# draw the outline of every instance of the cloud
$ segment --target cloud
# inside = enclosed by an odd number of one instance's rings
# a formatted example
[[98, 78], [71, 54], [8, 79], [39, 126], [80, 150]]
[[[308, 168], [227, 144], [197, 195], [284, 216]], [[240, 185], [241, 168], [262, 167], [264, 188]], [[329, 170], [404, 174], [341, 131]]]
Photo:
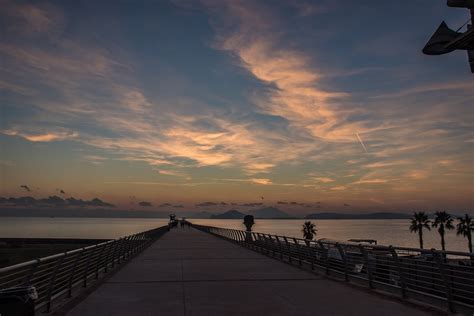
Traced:
[[312, 179], [316, 180], [317, 182], [326, 183], [330, 183], [336, 181], [332, 179], [327, 177], [316, 177]]
[[17, 198], [13, 197], [0, 199], [1, 204], [8, 206], [21, 206], [26, 207], [26, 206], [49, 207], [114, 207], [114, 205], [110, 203], [105, 202], [100, 199], [96, 198], [89, 200], [76, 199], [72, 197], [66, 199], [56, 196], [50, 196], [46, 198], [36, 199], [32, 197], [26, 196]]
[[213, 202], [203, 202], [195, 205], [197, 206], [195, 207], [211, 207], [219, 205], [219, 203]]
[[277, 204], [284, 205], [288, 205], [288, 202], [282, 201], [278, 201]]
[[173, 205], [173, 208], [184, 208], [184, 206], [180, 204], [178, 205]]
[[31, 190], [28, 185], [20, 185], [20, 189], [21, 188], [27, 191], [27, 192], [31, 192]]
[[103, 201], [98, 198], [95, 198], [89, 201], [80, 199], [76, 199], [72, 197], [66, 199], [66, 202], [71, 206], [88, 206], [107, 207], [114, 207], [114, 205]]
[[247, 207], [252, 207], [261, 206], [264, 204], [260, 202], [256, 203], [248, 203], [240, 204], [240, 206]]
[[34, 142], [44, 142], [59, 141], [69, 139], [73, 139], [78, 137], [78, 133], [74, 132], [64, 132], [58, 131], [54, 132], [50, 132], [39, 134], [32, 134], [20, 132], [11, 129], [2, 131], [3, 134], [10, 136], [19, 136], [29, 141]]
[[388, 93], [375, 96], [371, 96], [374, 99], [400, 98], [415, 94], [419, 94], [423, 93], [432, 92], [446, 91], [453, 90], [470, 90], [474, 88], [473, 82], [469, 80], [465, 81], [449, 82], [423, 84], [416, 86], [412, 88], [403, 89], [402, 91], [392, 93]]
[[256, 184], [267, 185], [272, 184], [272, 181], [270, 179], [260, 178], [253, 178], [255, 179], [250, 179], [250, 181]]
[[[218, 36], [216, 47], [222, 50], [230, 52], [239, 59], [240, 65], [248, 71], [255, 78], [268, 85], [266, 92], [257, 100], [257, 104], [262, 112], [267, 114], [281, 117], [287, 120], [292, 127], [304, 130], [315, 138], [330, 141], [340, 141], [353, 142], [353, 136], [356, 130], [367, 130], [363, 124], [348, 121], [348, 111], [339, 110], [335, 103], [339, 99], [349, 96], [344, 92], [323, 90], [320, 86], [320, 82], [323, 75], [312, 67], [313, 60], [305, 54], [282, 44], [282, 39], [277, 35], [283, 33], [278, 28], [278, 16], [272, 13], [269, 8], [253, 3], [230, 2], [208, 5], [214, 19]], [[262, 18], [261, 12], [265, 12], [266, 18]]]
[[159, 205], [160, 209], [162, 207], [170, 207], [173, 205], [169, 203], [164, 203]]
[[192, 178], [183, 173], [178, 171], [168, 170], [157, 170], [159, 174], [171, 176], [182, 177], [187, 178], [189, 180]]
[[142, 201], [138, 203], [139, 206], [146, 207], [151, 207], [152, 205], [152, 203], [150, 202], [144, 201]]
[[290, 202], [277, 202], [277, 204], [283, 204], [295, 206], [306, 207], [312, 207], [312, 205], [310, 204], [305, 203], [301, 202], [292, 201]]

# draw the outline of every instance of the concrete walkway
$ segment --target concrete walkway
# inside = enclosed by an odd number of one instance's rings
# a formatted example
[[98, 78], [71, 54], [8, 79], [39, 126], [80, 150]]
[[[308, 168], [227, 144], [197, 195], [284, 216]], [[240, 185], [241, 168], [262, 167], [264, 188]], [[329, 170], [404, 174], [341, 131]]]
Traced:
[[67, 315], [222, 315], [429, 315], [420, 310], [362, 291], [291, 266], [205, 233], [192, 229], [175, 228], [160, 239], [120, 270], [70, 311]]

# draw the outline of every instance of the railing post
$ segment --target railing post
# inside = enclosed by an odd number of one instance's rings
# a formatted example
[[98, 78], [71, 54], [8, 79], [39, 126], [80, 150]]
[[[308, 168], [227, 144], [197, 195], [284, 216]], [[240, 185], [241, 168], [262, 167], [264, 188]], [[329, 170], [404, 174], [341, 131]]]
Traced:
[[[316, 259], [316, 255], [313, 253], [317, 251], [315, 246], [313, 249], [311, 246], [311, 245], [310, 241], [306, 246], [307, 247], [303, 246], [304, 251], [308, 253], [309, 259], [311, 263], [311, 270], [314, 270], [315, 268]], [[320, 245], [319, 246], [320, 248]]]
[[[93, 254], [89, 253], [88, 256], [86, 263], [86, 264], [83, 277], [83, 287], [87, 287], [87, 283], [88, 273], [90, 262]], [[94, 250], [90, 251], [93, 252], [97, 249], [95, 248], [91, 248]]]
[[336, 248], [337, 248], [339, 252], [344, 265], [344, 275], [345, 281], [349, 281], [348, 274], [348, 267], [346, 255], [342, 247], [339, 243], [336, 243]]
[[36, 269], [39, 265], [40, 263], [40, 259], [36, 259], [36, 261], [33, 265], [32, 263], [31, 269], [30, 267], [28, 274], [25, 277], [22, 282], [23, 285], [27, 285], [29, 284], [32, 277], [33, 276]]
[[78, 263], [82, 257], [84, 252], [84, 248], [82, 248], [82, 251], [78, 253], [73, 265], [69, 278], [68, 283], [68, 297], [70, 298], [72, 295], [72, 289], [73, 281], [76, 270]]
[[276, 255], [276, 243], [272, 237], [271, 235], [267, 234], [267, 237], [269, 241], [271, 252], [272, 250], [272, 256], [275, 257]]
[[252, 237], [253, 241], [254, 241], [252, 245], [252, 249], [256, 251], [260, 251], [258, 249], [258, 235], [257, 237], [256, 233], [252, 232]]
[[105, 246], [107, 247], [107, 251], [105, 252], [104, 263], [104, 273], [107, 273], [108, 271], [109, 258], [110, 256], [111, 250], [113, 250], [113, 243], [109, 243]]
[[297, 249], [298, 257], [299, 261], [299, 265], [302, 266], [302, 257], [301, 259], [302, 255], [301, 246], [297, 240], [296, 238], [293, 238], [294, 243]]
[[266, 247], [266, 254], [269, 255], [270, 255], [270, 247], [268, 239], [269, 235], [268, 237], [266, 234], [263, 234], [265, 249]]
[[292, 254], [289, 243], [286, 236], [283, 237], [287, 248], [288, 254], [289, 262], [292, 263]]
[[281, 241], [280, 242], [279, 236], [275, 236], [278, 244], [280, 255], [280, 259], [283, 260], [283, 253]]
[[372, 269], [370, 265], [368, 253], [366, 249], [361, 245], [359, 245], [359, 247], [364, 259], [364, 262], [366, 266], [368, 278], [368, 285], [370, 289], [374, 289], [373, 282], [373, 278]]
[[113, 242], [113, 244], [114, 246], [112, 252], [112, 263], [111, 268], [114, 268], [115, 267], [115, 263], [116, 253], [117, 253], [120, 241], [120, 239]]
[[442, 278], [445, 286], [446, 295], [448, 307], [449, 312], [450, 312], [454, 313], [455, 311], [453, 304], [452, 290], [449, 281], [447, 273], [445, 269], [443, 261], [440, 257], [438, 252], [434, 249], [431, 249], [431, 252], [437, 264]]
[[106, 245], [102, 245], [102, 248], [98, 256], [95, 270], [95, 279], [97, 280], [99, 276], [99, 271], [101, 259], [105, 250]]
[[329, 275], [330, 268], [329, 253], [329, 245], [326, 249], [321, 241], [318, 241], [318, 243], [323, 251], [325, 252], [325, 256], [326, 270], [326, 275]]
[[50, 279], [48, 283], [47, 295], [46, 298], [47, 302], [46, 307], [46, 312], [49, 313], [51, 308], [51, 298], [53, 290], [56, 277], [60, 267], [67, 255], [67, 253], [64, 253], [58, 260], [52, 273]]
[[390, 244], [389, 249], [389, 250], [392, 256], [397, 267], [398, 274], [399, 274], [401, 286], [401, 292], [402, 298], [406, 298], [407, 297], [406, 292], [406, 283], [404, 273], [401, 266], [401, 262], [397, 254], [395, 249]]

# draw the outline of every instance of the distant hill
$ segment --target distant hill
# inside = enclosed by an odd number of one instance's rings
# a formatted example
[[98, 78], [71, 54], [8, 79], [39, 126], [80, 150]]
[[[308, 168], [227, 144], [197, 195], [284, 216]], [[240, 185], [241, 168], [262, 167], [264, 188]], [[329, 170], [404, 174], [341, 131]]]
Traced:
[[263, 208], [249, 211], [249, 214], [253, 215], [255, 218], [266, 219], [286, 218], [290, 218], [291, 216], [285, 212], [277, 208], [273, 207], [267, 207]]
[[389, 213], [375, 212], [377, 213], [357, 214], [335, 213], [317, 213], [309, 214], [304, 218], [309, 219], [410, 219], [412, 215], [405, 213]]
[[243, 219], [245, 215], [245, 214], [240, 212], [236, 210], [230, 210], [221, 214], [211, 215], [210, 219]]

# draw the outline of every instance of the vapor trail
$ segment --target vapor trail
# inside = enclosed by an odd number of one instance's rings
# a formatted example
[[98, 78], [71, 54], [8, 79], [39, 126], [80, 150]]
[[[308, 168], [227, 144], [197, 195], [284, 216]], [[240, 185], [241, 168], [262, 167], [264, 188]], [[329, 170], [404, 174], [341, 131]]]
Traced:
[[355, 133], [361, 145], [366, 153], [368, 153], [367, 149], [364, 143], [358, 133], [357, 132]]

